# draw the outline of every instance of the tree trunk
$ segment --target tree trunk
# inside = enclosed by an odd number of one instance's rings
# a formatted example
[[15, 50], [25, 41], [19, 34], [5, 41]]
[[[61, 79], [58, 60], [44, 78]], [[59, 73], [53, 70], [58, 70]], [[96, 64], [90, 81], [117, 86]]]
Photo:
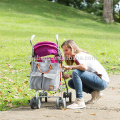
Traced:
[[113, 23], [114, 22], [113, 13], [113, 0], [104, 0], [103, 13], [103, 17], [107, 23]]

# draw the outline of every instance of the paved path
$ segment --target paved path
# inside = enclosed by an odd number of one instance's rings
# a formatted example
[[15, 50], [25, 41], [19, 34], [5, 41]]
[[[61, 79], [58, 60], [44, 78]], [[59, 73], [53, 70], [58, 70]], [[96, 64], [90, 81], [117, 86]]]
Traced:
[[[90, 104], [84, 109], [73, 110], [69, 109], [66, 110], [62, 109], [56, 109], [56, 99], [54, 98], [49, 98], [47, 103], [43, 102], [41, 108], [39, 109], [31, 109], [30, 107], [26, 107], [20, 106], [22, 107], [12, 109], [7, 111], [1, 111], [0, 114], [0, 120], [67, 120], [89, 120], [120, 120], [120, 74], [115, 75], [111, 76], [110, 77], [110, 83], [107, 88], [103, 92], [104, 96], [96, 103], [91, 105]], [[85, 93], [84, 94], [85, 101], [86, 101], [90, 99], [90, 95]], [[73, 95], [73, 100], [75, 100], [75, 91], [71, 89], [70, 90]], [[70, 102], [67, 102], [67, 106], [69, 103]]]

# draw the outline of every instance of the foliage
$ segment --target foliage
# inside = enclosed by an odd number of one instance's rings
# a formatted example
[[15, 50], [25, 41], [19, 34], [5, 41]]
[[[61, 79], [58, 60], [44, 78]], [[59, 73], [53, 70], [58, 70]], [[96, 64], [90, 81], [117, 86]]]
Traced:
[[[83, 10], [87, 12], [98, 16], [102, 16], [103, 14], [103, 1], [105, 0], [99, 0], [99, 2], [96, 2], [96, 0], [56, 0], [56, 2], [57, 2], [64, 5], [69, 6], [71, 6], [78, 9]], [[117, 12], [115, 11], [116, 5], [116, 3], [117, 5], [119, 1], [120, 3], [120, 0], [113, 0], [114, 8], [114, 18], [116, 22], [120, 22], [120, 17], [119, 12]], [[48, 0], [50, 1], [52, 0]]]
[[87, 8], [93, 7], [92, 6], [95, 1], [96, 0], [85, 0], [87, 4]]
[[67, 6], [69, 6], [71, 2], [71, 0], [57, 0], [58, 3], [63, 4]]
[[118, 5], [120, 7], [119, 3], [120, 1], [120, 0], [115, 0], [113, 1], [114, 7], [114, 17], [115, 21], [120, 23], [120, 9], [119, 7], [117, 11], [116, 9], [116, 5]]
[[84, 10], [88, 12], [89, 13], [91, 13], [98, 16], [102, 16], [103, 12], [103, 3], [101, 2], [97, 3], [99, 2], [93, 2], [91, 5], [89, 2], [89, 6], [85, 7], [84, 6]]
[[103, 3], [100, 2], [100, 4], [98, 4], [94, 1], [96, 0], [57, 0], [58, 3], [63, 4], [67, 6], [71, 6], [78, 9], [86, 11], [90, 13], [92, 12], [93, 13], [97, 15], [101, 15], [102, 13], [103, 7]]

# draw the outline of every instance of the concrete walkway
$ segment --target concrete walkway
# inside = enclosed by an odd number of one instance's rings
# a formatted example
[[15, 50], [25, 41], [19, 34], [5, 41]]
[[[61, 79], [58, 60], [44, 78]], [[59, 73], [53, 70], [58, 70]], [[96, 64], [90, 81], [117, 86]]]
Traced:
[[[110, 82], [108, 86], [103, 92], [104, 95], [97, 103], [93, 104], [85, 105], [88, 106], [84, 109], [77, 109], [73, 110], [69, 109], [63, 110], [65, 109], [56, 109], [56, 99], [52, 98], [49, 98], [47, 103], [43, 102], [41, 108], [39, 109], [31, 109], [30, 107], [26, 107], [20, 106], [22, 107], [12, 109], [7, 111], [1, 111], [0, 114], [0, 120], [39, 120], [75, 120], [73, 119], [78, 120], [120, 120], [120, 74], [116, 74], [118, 75], [114, 75], [110, 76]], [[92, 97], [88, 94], [84, 93], [84, 98], [86, 102], [88, 100]], [[68, 91], [71, 91], [73, 96], [73, 100], [75, 100], [75, 91], [71, 89]], [[69, 103], [70, 102], [67, 102], [67, 106]]]

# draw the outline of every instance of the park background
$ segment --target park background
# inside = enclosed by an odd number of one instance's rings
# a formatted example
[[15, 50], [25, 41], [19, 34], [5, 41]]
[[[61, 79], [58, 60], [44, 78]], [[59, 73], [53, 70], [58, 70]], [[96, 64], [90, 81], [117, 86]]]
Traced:
[[[116, 22], [112, 23], [106, 23], [104, 19], [100, 16], [95, 15], [78, 9], [53, 2], [46, 0], [0, 0], [0, 110], [6, 110], [15, 107], [23, 105], [24, 106], [28, 106], [29, 101], [31, 97], [35, 96], [35, 91], [29, 88], [30, 81], [29, 80], [31, 55], [32, 51], [30, 43], [30, 39], [33, 34], [37, 35], [36, 36], [33, 42], [34, 44], [38, 42], [45, 41], [49, 41], [56, 42], [55, 35], [58, 34], [59, 36], [59, 44], [61, 45], [63, 41], [69, 39], [73, 39], [77, 43], [80, 48], [84, 49], [97, 58], [105, 68], [109, 75], [115, 74], [120, 72], [120, 23]], [[48, 94], [54, 94], [53, 92]]]

